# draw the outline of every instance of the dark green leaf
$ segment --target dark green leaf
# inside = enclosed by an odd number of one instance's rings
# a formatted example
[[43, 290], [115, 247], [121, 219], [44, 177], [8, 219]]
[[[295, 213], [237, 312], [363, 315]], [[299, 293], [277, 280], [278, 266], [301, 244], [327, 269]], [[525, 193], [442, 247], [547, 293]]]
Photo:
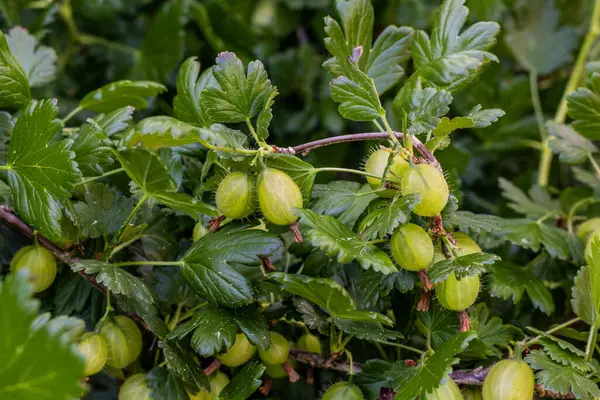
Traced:
[[463, 353], [463, 357], [467, 358], [484, 359], [491, 357], [501, 357], [505, 344], [510, 342], [515, 337], [509, 326], [503, 324], [502, 319], [496, 316], [490, 316], [490, 311], [485, 303], [478, 303], [475, 307], [471, 307], [469, 311], [469, 317], [471, 321], [471, 328], [477, 333], [477, 338], [471, 341], [467, 350]]
[[161, 367], [155, 367], [146, 374], [147, 384], [151, 390], [150, 394], [150, 398], [158, 399], [181, 400], [189, 400], [189, 396], [185, 389], [185, 385], [176, 375], [165, 368]]
[[56, 73], [56, 66], [57, 56], [55, 51], [50, 47], [39, 45], [38, 39], [34, 36], [30, 35], [26, 29], [16, 26], [11, 29], [6, 37], [7, 42], [11, 52], [21, 67], [27, 78], [30, 87], [39, 87], [47, 84], [54, 80]]
[[414, 32], [412, 28], [408, 27], [404, 27], [388, 26], [378, 37], [368, 55], [368, 59], [366, 67], [366, 74], [373, 79], [379, 95], [381, 95], [398, 83], [404, 74], [401, 64], [407, 61], [410, 57], [410, 46]]
[[369, 240], [376, 239], [382, 239], [393, 232], [399, 225], [408, 222], [410, 213], [414, 206], [420, 202], [420, 196], [417, 194], [410, 194], [402, 197], [396, 197], [390, 202], [384, 201], [380, 201], [374, 209], [361, 220], [358, 230], [360, 233], [361, 238]]
[[30, 87], [26, 76], [16, 59], [12, 54], [4, 34], [0, 30], [0, 76], [3, 78], [0, 81], [0, 107], [4, 107], [23, 108], [28, 105], [31, 98]]
[[199, 355], [203, 357], [209, 357], [216, 354], [223, 353], [232, 346], [235, 341], [237, 330], [237, 326], [234, 319], [230, 317], [227, 313], [222, 313], [220, 309], [214, 307], [208, 306], [201, 309], [195, 316], [191, 323], [194, 328], [194, 332], [191, 338], [190, 344]]
[[92, 294], [93, 286], [88, 283], [85, 279], [78, 274], [73, 273], [65, 277], [58, 282], [57, 282], [55, 295], [53, 300], [54, 306], [54, 311], [56, 315], [70, 315], [76, 313], [80, 314], [84, 309]]
[[75, 160], [80, 170], [84, 176], [91, 176], [100, 175], [104, 172], [106, 167], [110, 166], [114, 161], [112, 157], [112, 153], [109, 146], [108, 138], [100, 126], [96, 121], [91, 120], [86, 124], [82, 125], [76, 137], [73, 142], [71, 149], [75, 154]]
[[511, 299], [515, 304], [521, 301], [523, 295], [525, 290], [525, 280], [522, 275], [524, 268], [507, 262], [500, 262], [495, 264], [488, 277], [488, 287], [491, 295], [500, 298], [507, 300]]
[[469, 276], [479, 275], [487, 271], [489, 267], [488, 266], [500, 260], [500, 257], [494, 254], [486, 253], [475, 253], [451, 259], [440, 261], [432, 265], [427, 272], [432, 282], [441, 282], [447, 279], [450, 274], [454, 273], [458, 279]]
[[415, 284], [415, 275], [404, 269], [400, 269], [399, 271], [386, 275], [370, 270], [361, 270], [357, 282], [360, 295], [359, 299], [359, 303], [362, 307], [367, 308], [374, 307], [380, 298], [385, 299], [393, 289], [405, 293], [413, 289]]
[[467, 211], [455, 211], [455, 212], [444, 214], [443, 219], [444, 222], [457, 227], [462, 231], [479, 233], [484, 232], [492, 232], [500, 230], [504, 225], [504, 220], [501, 218], [493, 215], [477, 214]]
[[328, 334], [330, 325], [329, 318], [327, 315], [316, 308], [308, 301], [302, 298], [294, 298], [293, 302], [297, 310], [302, 316], [302, 321], [306, 324], [308, 328], [318, 330], [322, 334]]
[[154, 150], [166, 147], [181, 146], [197, 142], [197, 129], [193, 126], [168, 116], [153, 116], [140, 121], [136, 126], [133, 134], [129, 139], [129, 145], [134, 146], [139, 144], [143, 147], [149, 149]]
[[571, 93], [567, 96], [568, 112], [569, 116], [574, 120], [572, 124], [574, 129], [586, 138], [593, 140], [600, 139], [600, 74], [594, 73], [590, 80], [592, 90], [582, 87]]
[[220, 394], [218, 399], [227, 400], [244, 400], [251, 396], [262, 383], [261, 378], [266, 368], [263, 364], [253, 361], [246, 364], [242, 370], [236, 374], [236, 375]]
[[393, 340], [403, 337], [399, 332], [390, 330], [385, 328], [378, 322], [361, 321], [336, 317], [334, 317], [335, 326], [347, 334], [362, 340], [378, 342], [376, 341], [384, 341]]
[[589, 266], [582, 266], [574, 279], [574, 284], [571, 290], [572, 295], [571, 304], [576, 315], [583, 319], [588, 325], [592, 325], [595, 319], [594, 311], [594, 307], [591, 296], [590, 271]]
[[546, 250], [551, 256], [556, 258], [565, 259], [570, 255], [570, 251], [568, 243], [568, 234], [563, 230], [556, 227], [543, 224], [536, 221], [523, 219], [513, 219], [509, 220], [505, 220], [505, 225], [502, 231], [498, 232], [497, 235], [511, 242], [524, 248], [528, 248], [538, 252], [542, 243]]
[[166, 87], [159, 83], [150, 81], [135, 81], [123, 80], [110, 83], [89, 93], [81, 100], [80, 105], [82, 108], [102, 113], [108, 113], [127, 106], [131, 106], [138, 110], [148, 107], [147, 98], [154, 97], [166, 90]]
[[175, 343], [167, 341], [160, 341], [158, 345], [163, 351], [167, 369], [181, 380], [192, 387], [192, 388], [209, 390], [209, 382], [204, 372], [190, 354]]
[[200, 75], [200, 64], [195, 57], [189, 57], [180, 68], [177, 78], [177, 94], [173, 101], [173, 106], [176, 117], [182, 121], [202, 127], [209, 127], [211, 123], [201, 103], [201, 93], [204, 88], [214, 84], [214, 80], [211, 69], [206, 70]]
[[[503, 178], [499, 178], [499, 186], [502, 190], [502, 196], [511, 201], [508, 206], [517, 212], [528, 216], [532, 218], [539, 218], [553, 211], [561, 209], [560, 208], [559, 202], [550, 198], [544, 191], [544, 189], [535, 186], [530, 189], [529, 196], [516, 186], [509, 181]], [[536, 194], [536, 198], [534, 198], [534, 194]]]
[[416, 327], [425, 337], [429, 332], [431, 338], [432, 346], [435, 349], [444, 343], [459, 331], [458, 320], [455, 313], [445, 309], [435, 302], [432, 302], [428, 313], [420, 312], [417, 315], [417, 320]]
[[332, 99], [339, 103], [338, 109], [343, 118], [355, 121], [371, 121], [383, 115], [384, 111], [381, 105], [376, 91], [375, 91], [373, 82], [366, 88], [344, 76], [339, 76], [330, 83]]

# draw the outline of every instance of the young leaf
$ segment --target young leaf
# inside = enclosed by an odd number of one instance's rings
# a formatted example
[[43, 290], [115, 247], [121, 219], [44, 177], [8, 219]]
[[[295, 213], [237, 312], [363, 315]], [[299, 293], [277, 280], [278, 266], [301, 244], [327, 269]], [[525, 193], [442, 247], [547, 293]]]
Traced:
[[87, 94], [80, 102], [80, 107], [89, 110], [101, 113], [109, 113], [122, 107], [131, 106], [138, 110], [148, 107], [147, 98], [154, 97], [166, 90], [166, 87], [159, 83], [150, 81], [135, 81], [123, 80], [110, 83]]
[[201, 103], [201, 94], [203, 89], [209, 86], [215, 86], [215, 81], [210, 68], [206, 70], [200, 75], [200, 64], [195, 57], [189, 57], [182, 65], [179, 70], [177, 77], [177, 94], [173, 101], [173, 105], [175, 116], [182, 121], [201, 127], [208, 127], [212, 124]]
[[386, 274], [393, 272], [397, 270], [388, 255], [374, 245], [364, 241], [360, 237], [341, 222], [334, 218], [329, 216], [319, 215], [309, 209], [297, 210], [297, 214], [302, 217], [301, 222], [309, 227], [306, 237], [313, 245], [322, 249], [329, 255], [333, 256], [337, 254], [337, 260], [341, 263], [349, 263], [356, 259], [364, 269], [370, 269]]
[[269, 97], [265, 103], [257, 118], [256, 124], [257, 126], [257, 133], [258, 137], [265, 139], [269, 136], [268, 128], [270, 124], [273, 117], [272, 111], [272, 107], [274, 103], [274, 98], [280, 93], [276, 90], [271, 92]]
[[142, 120], [135, 126], [135, 130], [128, 143], [132, 147], [139, 144], [143, 147], [152, 150], [168, 147], [181, 146], [197, 142], [197, 128], [174, 118], [166, 116], [153, 116]]
[[401, 64], [407, 61], [410, 57], [410, 47], [414, 31], [409, 27], [398, 27], [391, 25], [386, 28], [378, 37], [368, 55], [368, 60], [365, 69], [367, 75], [373, 79], [379, 95], [381, 95], [398, 83], [404, 74]]
[[222, 229], [217, 232], [206, 235], [195, 243], [181, 260], [184, 264], [183, 269], [184, 276], [200, 295], [208, 300], [211, 304], [229, 307], [239, 307], [250, 303], [254, 298], [253, 288], [250, 281], [233, 267], [236, 263], [251, 266], [258, 266], [261, 262], [259, 256], [267, 257], [276, 252], [281, 245], [281, 241], [275, 236], [259, 230], [230, 230]]
[[50, 143], [61, 127], [60, 121], [56, 118], [58, 110], [54, 101], [47, 100], [39, 102], [34, 101], [25, 109], [16, 122], [9, 148], [8, 161], [8, 178], [12, 193], [15, 207], [22, 218], [50, 239], [57, 239], [60, 235], [61, 206], [57, 203], [70, 197], [70, 190], [81, 174], [73, 160], [75, 154], [68, 149], [72, 143], [69, 139], [54, 143]]
[[131, 198], [118, 196], [115, 190], [104, 184], [99, 184], [91, 187], [85, 194], [85, 202], [78, 202], [72, 205], [75, 212], [76, 223], [81, 229], [84, 236], [91, 238], [96, 238], [115, 233], [125, 221], [127, 217], [133, 208], [133, 203]]
[[441, 261], [434, 264], [428, 269], [427, 273], [433, 283], [441, 282], [447, 279], [450, 274], [454, 273], [458, 279], [469, 276], [478, 275], [484, 273], [488, 268], [488, 266], [500, 260], [500, 257], [494, 254], [486, 253], [476, 253]]
[[[331, 81], [330, 86], [332, 99], [339, 103], [338, 109], [343, 118], [355, 121], [371, 121], [383, 115], [385, 111], [382, 107], [372, 80], [366, 85], [362, 85], [344, 76], [340, 76]], [[365, 76], [366, 80], [370, 79]]]
[[394, 198], [391, 203], [386, 201], [381, 201], [361, 220], [358, 230], [362, 239], [372, 240], [377, 238], [382, 239], [393, 232], [399, 225], [407, 222], [409, 218], [410, 212], [416, 204], [420, 203], [420, 196], [417, 194], [411, 194]]
[[74, 272], [78, 272], [83, 271], [87, 274], [94, 275], [97, 282], [107, 287], [112, 292], [116, 294], [121, 294], [127, 297], [135, 298], [146, 303], [152, 304], [154, 300], [149, 289], [141, 279], [119, 267], [115, 267], [105, 261], [93, 260], [81, 260], [72, 264], [71, 267]]
[[236, 375], [223, 390], [219, 395], [219, 399], [226, 400], [244, 400], [251, 396], [260, 386], [262, 382], [260, 379], [266, 368], [263, 364], [253, 361], [246, 364], [242, 370], [236, 374]]
[[71, 149], [75, 154], [75, 160], [80, 170], [84, 176], [92, 176], [101, 175], [106, 167], [110, 166], [114, 161], [110, 148], [110, 144], [106, 135], [103, 131], [101, 126], [95, 120], [89, 120], [87, 124], [82, 125], [78, 133], [73, 142]]
[[[57, 330], [53, 320], [45, 322], [36, 319], [40, 306], [39, 301], [32, 298], [31, 287], [24, 273], [14, 275], [7, 275], [0, 282], [0, 302], [2, 306], [0, 314], [0, 326], [11, 328], [3, 330], [0, 341], [0, 397], [5, 398], [33, 399], [46, 398], [78, 398], [81, 394], [80, 380], [83, 373], [83, 361], [73, 345], [68, 341], [64, 331]], [[26, 370], [17, 366], [27, 366]], [[63, 321], [58, 325], [63, 325]]]
[[572, 124], [573, 128], [583, 136], [588, 139], [592, 140], [596, 140], [600, 139], [600, 73], [593, 73], [590, 79], [591, 89], [581, 87], [567, 96], [568, 112], [569, 116], [574, 120]]
[[480, 22], [476, 23], [460, 33], [469, 11], [464, 5], [465, 0], [445, 0], [435, 16], [431, 38], [423, 31], [417, 31], [413, 39], [412, 52], [415, 68], [414, 78], [420, 77], [427, 85], [447, 90], [451, 92], [459, 89], [474, 81], [480, 74], [488, 62], [498, 60], [493, 54], [486, 51], [495, 45], [500, 26], [494, 22]]
[[28, 33], [26, 29], [16, 26], [11, 29], [6, 37], [7, 42], [11, 52], [21, 67], [27, 78], [30, 87], [38, 87], [43, 86], [55, 80], [57, 55], [55, 51], [50, 47], [39, 45], [38, 39]]
[[590, 270], [589, 266], [582, 266], [578, 272], [574, 280], [574, 284], [571, 290], [572, 295], [571, 304], [576, 315], [578, 316], [589, 325], [593, 324], [595, 320], [595, 308], [591, 296]]
[[594, 381], [587, 378], [574, 368], [566, 367], [555, 362], [545, 353], [541, 350], [534, 350], [525, 357], [525, 361], [530, 364], [533, 369], [538, 371], [535, 373], [536, 382], [542, 385], [547, 390], [562, 394], [566, 394], [572, 392], [576, 398], [583, 399], [591, 399], [600, 395], [600, 390]]
[[264, 105], [270, 98], [272, 92], [276, 90], [271, 84], [263, 64], [259, 61], [253, 61], [248, 64], [247, 72], [244, 71], [244, 65], [233, 52], [221, 52], [216, 59], [216, 64], [213, 68], [213, 75], [220, 87], [207, 87], [202, 91], [201, 98], [202, 106], [211, 120], [215, 122], [232, 123], [245, 121], [256, 116], [262, 110]]
[[553, 152], [558, 154], [561, 161], [572, 164], [577, 164], [585, 162], [592, 153], [598, 152], [597, 147], [589, 140], [580, 135], [568, 125], [555, 123], [557, 122], [549, 121], [546, 124], [549, 135], [549, 145]]
[[30, 87], [26, 75], [15, 58], [12, 54], [8, 44], [6, 36], [0, 30], [0, 75], [2, 78], [0, 81], [0, 107], [4, 108], [8, 107], [23, 108], [29, 104], [31, 98]]
[[560, 11], [554, 6], [554, 1], [533, 0], [528, 2], [524, 13], [526, 17], [519, 21], [522, 28], [511, 29], [505, 36], [505, 41], [521, 65], [526, 69], [541, 75], [547, 74], [571, 61], [571, 53], [577, 45], [577, 34], [574, 28], [568, 27], [559, 28]]
[[424, 397], [428, 393], [439, 386], [441, 382], [451, 371], [451, 366], [459, 360], [455, 357], [467, 348], [468, 344], [477, 337], [475, 332], [470, 331], [456, 334], [435, 350], [435, 353], [416, 366], [409, 369], [407, 374], [400, 380], [394, 382], [394, 389], [396, 393], [396, 398], [403, 399], [413, 399], [419, 396]]

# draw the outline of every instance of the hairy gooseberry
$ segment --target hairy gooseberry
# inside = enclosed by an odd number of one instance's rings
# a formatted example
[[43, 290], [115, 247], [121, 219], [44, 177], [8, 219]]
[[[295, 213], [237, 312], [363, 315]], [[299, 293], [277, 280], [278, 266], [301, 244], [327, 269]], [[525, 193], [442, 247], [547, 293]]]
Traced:
[[151, 391], [147, 384], [147, 380], [145, 374], [141, 373], [138, 373], [127, 378], [122, 385], [119, 391], [118, 400], [151, 400]]
[[427, 268], [432, 262], [434, 255], [434, 247], [431, 239], [427, 233], [420, 226], [410, 223], [399, 226], [391, 237], [390, 246], [392, 255], [396, 263], [405, 269], [412, 271], [419, 271]]
[[322, 397], [322, 400], [363, 400], [364, 397], [359, 387], [355, 385], [351, 384], [347, 382], [338, 382], [333, 385], [329, 387]]
[[592, 218], [580, 224], [577, 229], [577, 235], [582, 241], [586, 242], [587, 240], [593, 232], [600, 230], [600, 217], [595, 217], [597, 218]]
[[217, 399], [222, 391], [227, 385], [230, 381], [228, 376], [224, 373], [220, 371], [217, 371], [209, 376], [210, 392], [202, 389], [197, 394], [193, 395], [188, 393], [189, 399], [192, 400], [212, 400]]
[[56, 261], [52, 253], [43, 247], [37, 244], [23, 247], [15, 254], [10, 263], [10, 268], [13, 274], [20, 270], [27, 270], [32, 289], [35, 294], [43, 291], [50, 287], [55, 280], [57, 271]]
[[95, 333], [89, 332], [84, 334], [79, 344], [79, 352], [83, 355], [85, 360], [84, 373], [85, 376], [91, 376], [101, 371], [104, 367], [108, 358], [108, 346], [104, 337]]
[[204, 236], [209, 232], [207, 228], [205, 227], [204, 226], [202, 221], [198, 221], [195, 226], [193, 230], [193, 241], [195, 242], [202, 238]]
[[113, 318], [101, 326], [100, 333], [105, 339], [108, 347], [108, 358], [106, 364], [114, 368], [124, 368], [135, 360], [140, 355], [142, 346], [142, 336], [140, 330], [133, 320], [126, 316], [120, 315]]
[[455, 382], [449, 378], [447, 378], [446, 382], [442, 384], [436, 389], [433, 392], [427, 393], [424, 400], [463, 400], [463, 397], [459, 388]]
[[476, 253], [480, 253], [482, 251], [478, 244], [475, 241], [465, 234], [461, 232], [454, 232], [453, 236], [456, 242], [455, 246], [454, 251], [458, 257]]
[[[381, 177], [387, 167], [389, 158], [393, 154], [389, 151], [384, 149], [380, 149], [370, 154], [365, 165], [365, 171], [367, 172]], [[386, 180], [400, 185], [402, 175], [409, 166], [409, 163], [399, 155], [396, 154], [386, 176]], [[367, 181], [374, 190], [381, 186], [381, 179], [369, 176], [366, 177]], [[394, 197], [397, 191], [389, 189], [377, 192], [380, 197]]]
[[247, 217], [255, 210], [255, 203], [254, 194], [255, 188], [254, 183], [248, 174], [240, 172], [233, 172], [223, 179], [217, 188], [215, 201], [218, 209], [224, 216], [233, 219], [241, 219]]
[[454, 311], [464, 311], [474, 303], [478, 296], [480, 288], [480, 281], [479, 276], [476, 275], [464, 277], [459, 280], [456, 277], [454, 273], [451, 273], [445, 281], [438, 283], [435, 289], [435, 292], [439, 302], [445, 308]]
[[228, 350], [228, 351], [222, 354], [217, 357], [223, 365], [230, 367], [237, 367], [244, 364], [250, 360], [256, 351], [256, 347], [251, 344], [244, 333], [239, 333], [236, 335], [236, 339], [233, 345]]
[[418, 164], [412, 166], [406, 170], [402, 176], [401, 183], [401, 190], [403, 195], [416, 194], [420, 194], [420, 201], [413, 209], [414, 213], [421, 216], [435, 216], [439, 214], [445, 206], [449, 197], [449, 189], [443, 174], [433, 166], [429, 164]]
[[529, 365], [523, 361], [519, 360], [502, 360], [492, 367], [484, 381], [483, 390], [483, 400], [520, 400], [533, 398], [535, 380], [533, 372]]
[[258, 177], [257, 191], [260, 208], [265, 218], [274, 224], [283, 226], [293, 224], [298, 218], [294, 212], [294, 208], [302, 208], [303, 202], [302, 194], [299, 188], [292, 178], [284, 172], [273, 168], [265, 168]]
[[289, 352], [290, 347], [288, 342], [286, 338], [280, 334], [276, 332], [270, 332], [271, 343], [270, 347], [266, 350], [259, 350], [260, 357], [264, 363], [274, 365], [278, 365], [282, 364], [287, 360]]
[[321, 343], [318, 337], [310, 333], [306, 333], [300, 337], [297, 343], [297, 347], [302, 350], [320, 354], [322, 350]]

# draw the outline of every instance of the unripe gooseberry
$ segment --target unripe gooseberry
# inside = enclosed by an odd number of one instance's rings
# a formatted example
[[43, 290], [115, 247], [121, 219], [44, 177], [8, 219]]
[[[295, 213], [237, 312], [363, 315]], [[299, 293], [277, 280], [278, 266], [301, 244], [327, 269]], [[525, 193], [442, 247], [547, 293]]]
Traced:
[[293, 224], [298, 218], [294, 212], [294, 208], [302, 208], [303, 204], [302, 194], [299, 188], [292, 178], [284, 172], [273, 168], [265, 168], [258, 177], [257, 191], [260, 208], [263, 214], [267, 220], [274, 224], [283, 226]]
[[413, 209], [414, 213], [421, 216], [437, 216], [445, 206], [449, 197], [449, 189], [443, 174], [433, 166], [429, 164], [417, 164], [407, 169], [404, 173], [401, 180], [401, 190], [403, 195], [416, 194], [420, 194], [420, 201]]
[[32, 286], [33, 293], [38, 293], [43, 291], [50, 287], [55, 280], [57, 271], [56, 261], [52, 253], [45, 248], [39, 245], [30, 245], [22, 248], [15, 254], [10, 263], [10, 269], [13, 274], [21, 270], [28, 270], [28, 279]]
[[434, 256], [434, 247], [431, 239], [427, 233], [422, 228], [414, 224], [410, 223], [399, 226], [392, 236], [390, 243], [391, 252], [395, 262], [403, 268], [412, 271], [418, 271], [428, 268], [432, 261]]
[[225, 387], [230, 382], [229, 378], [224, 372], [217, 371], [209, 377], [210, 389], [210, 393], [202, 388], [197, 394], [193, 395], [188, 393], [189, 399], [192, 400], [210, 400], [217, 399], [222, 391]]
[[475, 302], [478, 296], [480, 288], [480, 280], [478, 275], [468, 276], [464, 277], [459, 280], [456, 277], [454, 273], [451, 273], [446, 280], [437, 284], [435, 291], [438, 300], [443, 307], [450, 310], [459, 312], [465, 310]]
[[224, 216], [233, 219], [241, 219], [250, 215], [255, 210], [254, 189], [255, 191], [254, 183], [248, 174], [240, 172], [233, 172], [223, 179], [217, 188], [215, 201], [218, 209]]
[[463, 400], [463, 396], [459, 388], [455, 382], [449, 378], [447, 378], [446, 382], [441, 385], [436, 389], [433, 392], [427, 393], [424, 400]]
[[[379, 149], [370, 155], [365, 165], [365, 171], [378, 176], [382, 176], [388, 164], [388, 160], [392, 153], [384, 149]], [[396, 155], [393, 160], [392, 164], [388, 170], [388, 174], [386, 176], [386, 180], [400, 185], [402, 175], [409, 168], [409, 163], [399, 155]], [[367, 176], [367, 181], [374, 190], [381, 186], [381, 179]], [[391, 198], [394, 197], [397, 192], [391, 189], [376, 192], [378, 196]]]
[[586, 242], [587, 240], [593, 232], [600, 230], [600, 217], [595, 217], [597, 218], [592, 218], [580, 224], [577, 229], [577, 235], [582, 241]]
[[[266, 364], [266, 369], [265, 371], [267, 375], [273, 379], [281, 379], [286, 378], [289, 376], [287, 372], [283, 367], [282, 364]], [[289, 363], [292, 368], [296, 368], [296, 361], [290, 358]]]
[[85, 361], [84, 372], [84, 376], [91, 376], [101, 371], [104, 367], [108, 358], [108, 346], [104, 337], [95, 333], [89, 332], [84, 334], [79, 344], [78, 350], [84, 357]]
[[108, 348], [108, 358], [106, 364], [114, 368], [122, 369], [137, 359], [141, 352], [142, 344], [142, 336], [138, 327], [135, 322], [126, 316], [120, 315], [113, 318], [101, 326], [100, 333], [106, 341]]
[[520, 400], [533, 398], [535, 381], [533, 372], [529, 365], [523, 361], [513, 360], [501, 360], [493, 366], [484, 380], [483, 391], [483, 400]]
[[237, 333], [235, 343], [229, 348], [227, 352], [217, 356], [217, 357], [223, 365], [230, 367], [237, 367], [244, 364], [250, 360], [256, 351], [256, 347], [251, 344], [244, 333]]
[[321, 343], [318, 337], [310, 333], [306, 333], [300, 337], [297, 343], [297, 347], [302, 350], [307, 351], [314, 353], [320, 354], [322, 351]]
[[193, 230], [193, 241], [195, 242], [202, 238], [203, 237], [208, 233], [208, 229], [203, 225], [202, 221], [198, 221], [195, 226]]
[[148, 386], [145, 374], [141, 373], [138, 373], [127, 378], [122, 385], [119, 391], [118, 400], [151, 400], [151, 390]]
[[351, 384], [347, 382], [338, 382], [333, 385], [329, 387], [322, 397], [322, 400], [363, 400], [364, 397], [359, 387], [355, 385]]
[[259, 350], [260, 357], [264, 363], [274, 365], [278, 365], [282, 364], [287, 360], [289, 353], [290, 346], [286, 338], [280, 334], [276, 332], [270, 332], [271, 343], [270, 347], [266, 350]]
[[456, 242], [455, 246], [454, 251], [458, 257], [464, 256], [476, 253], [480, 253], [482, 251], [478, 244], [475, 241], [465, 234], [461, 232], [454, 232], [453, 236]]

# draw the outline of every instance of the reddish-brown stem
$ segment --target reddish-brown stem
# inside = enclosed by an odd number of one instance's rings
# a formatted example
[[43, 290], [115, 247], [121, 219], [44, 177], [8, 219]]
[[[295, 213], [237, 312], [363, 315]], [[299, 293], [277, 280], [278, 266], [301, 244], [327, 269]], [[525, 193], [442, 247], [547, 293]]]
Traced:
[[469, 316], [467, 312], [465, 311], [460, 311], [462, 312], [458, 312], [458, 315], [460, 323], [460, 331], [462, 332], [466, 332], [470, 330], [471, 328], [471, 324]]
[[293, 383], [297, 382], [300, 378], [300, 376], [299, 375], [291, 365], [287, 359], [283, 364], [282, 366], [288, 375], [289, 381]]
[[295, 222], [289, 225], [289, 229], [292, 234], [294, 239], [297, 243], [301, 243], [303, 242], [303, 238], [301, 232], [299, 231], [297, 222]]
[[306, 375], [306, 382], [309, 384], [313, 384], [314, 382], [314, 367], [311, 366], [307, 368]]
[[422, 294], [417, 306], [417, 310], [423, 312], [428, 312], [430, 306], [431, 296], [431, 292], [423, 289]]
[[208, 376], [209, 376], [214, 372], [220, 368], [221, 364], [221, 363], [218, 359], [214, 359], [208, 367], [207, 367], [203, 370], [205, 375]]
[[429, 290], [430, 292], [433, 287], [433, 286], [428, 276], [427, 271], [426, 269], [418, 272], [419, 277], [421, 282], [423, 285], [424, 289], [427, 293]]
[[259, 392], [264, 396], [268, 396], [270, 392], [272, 387], [273, 381], [269, 379], [265, 380], [259, 389]]
[[214, 232], [218, 230], [221, 224], [225, 219], [226, 217], [223, 215], [220, 216], [208, 222], [209, 230], [210, 232]]
[[271, 262], [269, 257], [260, 257], [265, 273], [269, 273], [270, 272], [275, 271], [276, 268], [275, 267]]

